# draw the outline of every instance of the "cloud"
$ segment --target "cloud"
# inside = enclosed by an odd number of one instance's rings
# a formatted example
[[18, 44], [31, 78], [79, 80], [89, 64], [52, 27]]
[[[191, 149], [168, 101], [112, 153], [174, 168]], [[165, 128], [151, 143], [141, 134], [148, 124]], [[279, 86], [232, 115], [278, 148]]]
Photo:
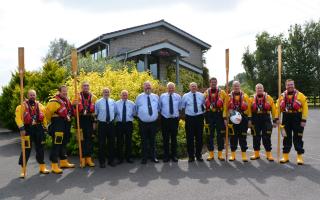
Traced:
[[[27, 70], [33, 70], [42, 67], [41, 59], [46, 53], [49, 44], [53, 39], [61, 37], [78, 46], [85, 43], [101, 34], [151, 22], [163, 19], [212, 45], [211, 49], [205, 55], [211, 75], [217, 76], [221, 85], [225, 83], [225, 49], [230, 47], [230, 78], [243, 71], [241, 64], [241, 58], [245, 48], [249, 45], [250, 49], [254, 50], [255, 35], [265, 30], [273, 34], [285, 33], [291, 24], [304, 22], [312, 19], [319, 20], [320, 1], [312, 0], [307, 1], [291, 0], [275, 0], [261, 1], [253, 0], [229, 1], [225, 4], [220, 1], [193, 1], [165, 0], [155, 4], [150, 4], [148, 0], [129, 1], [118, 3], [114, 1], [81, 1], [43, 0], [12, 0], [1, 2], [0, 15], [0, 86], [7, 84], [10, 79], [10, 73], [17, 68], [17, 49], [20, 45], [25, 47], [25, 60]], [[131, 5], [127, 9], [125, 5]]]
[[106, 1], [102, 0], [93, 0], [89, 1], [85, 0], [45, 0], [48, 2], [58, 2], [69, 8], [74, 8], [86, 11], [92, 12], [101, 12], [105, 13], [108, 12], [133, 10], [144, 10], [156, 8], [159, 9], [164, 9], [182, 3], [187, 4], [194, 8], [198, 10], [207, 11], [223, 12], [225, 10], [229, 10], [234, 8], [240, 1], [236, 0], [223, 0], [225, 1], [217, 0], [202, 0], [198, 1], [192, 0], [164, 0], [160, 1], [140, 0], [129, 1], [119, 0], [110, 0]]

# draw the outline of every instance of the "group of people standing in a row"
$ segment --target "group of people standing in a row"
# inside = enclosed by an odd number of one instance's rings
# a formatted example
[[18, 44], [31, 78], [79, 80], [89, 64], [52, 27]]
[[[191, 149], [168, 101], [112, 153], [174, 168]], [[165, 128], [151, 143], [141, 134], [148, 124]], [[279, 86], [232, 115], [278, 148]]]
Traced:
[[[135, 102], [128, 100], [128, 90], [121, 91], [121, 99], [117, 101], [110, 98], [110, 89], [104, 88], [102, 92], [103, 97], [98, 100], [96, 96], [90, 92], [89, 82], [82, 82], [82, 90], [76, 99], [71, 102], [68, 98], [68, 91], [66, 86], [61, 86], [58, 90], [58, 94], [51, 99], [45, 107], [36, 100], [36, 93], [33, 89], [28, 91], [28, 99], [16, 108], [16, 122], [22, 135], [26, 141], [26, 161], [30, 154], [32, 140], [35, 144], [37, 161], [40, 165], [39, 172], [45, 174], [50, 173], [44, 162], [44, 152], [43, 145], [45, 137], [44, 133], [47, 126], [49, 134], [52, 138], [52, 147], [50, 155], [52, 173], [63, 173], [62, 168], [75, 168], [74, 164], [70, 163], [67, 158], [66, 146], [69, 142], [71, 135], [71, 119], [76, 113], [75, 105], [78, 105], [78, 110], [80, 117], [82, 155], [81, 166], [95, 167], [95, 164], [92, 159], [93, 147], [92, 135], [97, 128], [98, 135], [99, 150], [98, 157], [100, 167], [105, 168], [106, 159], [105, 155], [106, 145], [108, 152], [108, 165], [114, 166], [125, 161], [132, 164], [131, 150], [133, 126], [133, 121], [136, 117], [139, 122], [139, 130], [141, 138], [142, 158], [141, 163], [146, 164], [149, 158], [155, 163], [159, 162], [157, 158], [155, 144], [160, 119], [163, 141], [163, 162], [177, 162], [177, 134], [180, 119], [184, 119], [189, 162], [202, 161], [203, 132], [204, 126], [208, 126], [210, 131], [209, 143], [208, 147], [209, 151], [208, 161], [214, 160], [214, 135], [216, 137], [219, 160], [224, 160], [223, 151], [225, 147], [225, 132], [227, 127], [229, 132], [231, 155], [228, 160], [233, 162], [236, 158], [236, 151], [239, 143], [241, 149], [243, 162], [247, 162], [247, 131], [250, 127], [253, 138], [254, 154], [249, 158], [253, 160], [260, 158], [260, 149], [261, 139], [266, 151], [266, 156], [269, 161], [273, 161], [271, 150], [271, 136], [273, 127], [281, 126], [283, 130], [283, 156], [281, 163], [289, 162], [289, 153], [293, 143], [297, 154], [297, 164], [303, 164], [302, 154], [304, 153], [302, 137], [308, 113], [308, 107], [306, 97], [295, 88], [293, 80], [286, 80], [286, 89], [278, 100], [277, 105], [265, 91], [262, 84], [257, 84], [254, 96], [250, 97], [242, 91], [238, 81], [233, 81], [232, 90], [229, 95], [217, 86], [217, 78], [210, 78], [210, 87], [204, 93], [198, 92], [197, 84], [193, 82], [189, 85], [190, 91], [182, 96], [175, 92], [175, 84], [170, 81], [167, 85], [167, 92], [159, 96], [153, 93], [151, 83], [147, 81], [143, 85], [144, 92], [138, 95]], [[279, 115], [277, 107], [278, 105], [282, 114], [282, 124], [279, 123]], [[22, 166], [22, 154], [18, 163]], [[24, 171], [22, 169], [20, 176], [25, 177]], [[237, 120], [228, 120], [227, 115]]]

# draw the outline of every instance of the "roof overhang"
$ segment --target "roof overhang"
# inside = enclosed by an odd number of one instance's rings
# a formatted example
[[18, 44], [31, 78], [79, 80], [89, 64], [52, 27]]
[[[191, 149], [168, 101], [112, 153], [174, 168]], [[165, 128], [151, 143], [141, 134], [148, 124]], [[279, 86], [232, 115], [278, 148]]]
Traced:
[[199, 74], [203, 74], [203, 70], [183, 60], [179, 60], [179, 64], [186, 68]]
[[176, 53], [181, 57], [188, 57], [190, 56], [190, 52], [168, 41], [163, 41], [165, 42], [162, 42], [150, 45], [149, 46], [134, 50], [132, 50], [117, 56], [116, 57], [117, 60], [121, 60], [125, 59], [139, 55], [144, 54], [150, 54], [155, 51], [163, 49], [170, 49], [170, 50], [175, 52]]

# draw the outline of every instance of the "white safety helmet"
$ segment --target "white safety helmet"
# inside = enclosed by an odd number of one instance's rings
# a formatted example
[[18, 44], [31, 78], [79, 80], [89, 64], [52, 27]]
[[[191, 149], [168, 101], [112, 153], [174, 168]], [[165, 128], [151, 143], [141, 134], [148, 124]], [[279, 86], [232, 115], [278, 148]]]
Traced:
[[242, 119], [242, 118], [241, 114], [237, 111], [233, 110], [230, 114], [230, 121], [234, 124], [240, 124]]

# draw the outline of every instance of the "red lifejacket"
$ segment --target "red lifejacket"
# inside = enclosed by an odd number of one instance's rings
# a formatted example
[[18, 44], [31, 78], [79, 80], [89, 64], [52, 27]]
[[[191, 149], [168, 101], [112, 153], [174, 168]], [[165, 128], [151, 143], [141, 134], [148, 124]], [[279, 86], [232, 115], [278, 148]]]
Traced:
[[212, 90], [210, 87], [207, 91], [208, 94], [205, 101], [206, 110], [215, 109], [213, 108], [220, 109], [223, 107], [223, 101], [220, 97], [220, 89], [218, 88], [217, 87], [213, 96]]
[[23, 116], [25, 126], [26, 125], [31, 125], [34, 123], [32, 122], [39, 123], [43, 122], [44, 118], [44, 114], [42, 112], [39, 108], [39, 104], [36, 100], [34, 104], [35, 105], [30, 105], [29, 101], [24, 101], [23, 106], [24, 104], [25, 110]]
[[61, 95], [56, 95], [55, 97], [56, 101], [60, 104], [60, 106], [56, 111], [55, 113], [60, 117], [64, 118], [71, 117], [73, 113], [73, 111], [70, 100], [68, 99], [66, 99], [59, 96]]
[[228, 108], [231, 110], [236, 110], [240, 112], [243, 112], [247, 110], [248, 109], [248, 105], [244, 100], [244, 96], [243, 92], [240, 91], [240, 95], [239, 93], [240, 99], [238, 100], [235, 99], [236, 94], [233, 93], [235, 92], [231, 92], [230, 97], [229, 104]]
[[86, 111], [87, 115], [89, 113], [94, 113], [95, 109], [94, 111], [94, 104], [92, 102], [92, 95], [93, 94], [89, 93], [87, 98], [86, 99], [83, 93], [84, 92], [80, 92], [80, 97], [81, 101], [79, 103], [78, 108], [80, 113], [84, 113]]
[[282, 94], [283, 98], [280, 103], [280, 107], [281, 111], [298, 111], [301, 107], [302, 106], [300, 101], [297, 100], [297, 97], [299, 92], [300, 91], [294, 90], [291, 98], [289, 98], [288, 92], [287, 90], [283, 93]]
[[271, 110], [271, 106], [269, 102], [267, 101], [267, 97], [268, 97], [267, 93], [264, 93], [262, 98], [259, 98], [258, 95], [254, 95], [254, 100], [252, 104], [252, 112], [262, 111], [266, 112]]

